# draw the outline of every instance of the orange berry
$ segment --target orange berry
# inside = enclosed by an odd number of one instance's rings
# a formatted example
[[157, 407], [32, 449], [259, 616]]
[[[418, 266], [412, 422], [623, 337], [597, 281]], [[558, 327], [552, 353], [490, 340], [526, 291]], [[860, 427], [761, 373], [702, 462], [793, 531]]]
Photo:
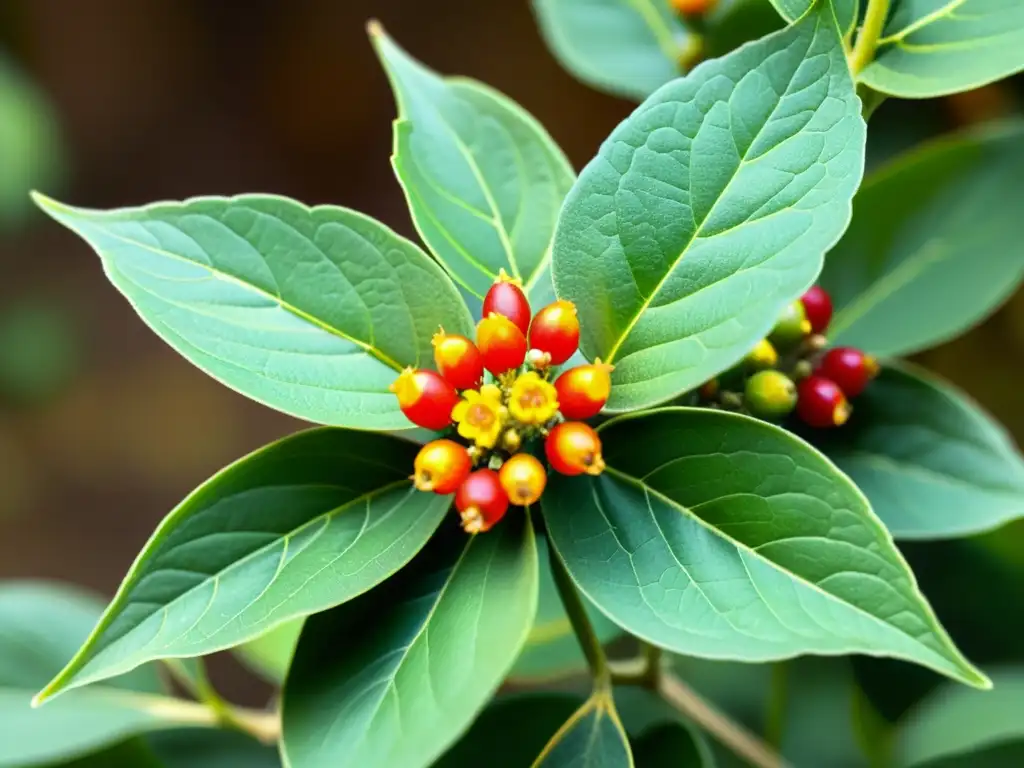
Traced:
[[550, 355], [550, 364], [560, 365], [569, 359], [578, 348], [580, 332], [580, 328], [575, 305], [571, 301], [559, 300], [540, 310], [534, 317], [530, 327], [529, 338], [529, 347]]
[[551, 466], [559, 473], [572, 476], [582, 474], [598, 475], [604, 470], [605, 465], [601, 452], [601, 441], [596, 432], [588, 425], [581, 422], [563, 422], [550, 431], [545, 442], [545, 452]]
[[521, 506], [525, 506], [536, 503], [542, 494], [546, 485], [546, 472], [540, 461], [530, 454], [521, 453], [514, 455], [502, 464], [499, 474], [499, 479], [503, 489], [512, 503]]
[[518, 326], [505, 316], [492, 312], [483, 318], [477, 325], [477, 345], [481, 354], [484, 367], [494, 375], [498, 376], [508, 371], [519, 367], [525, 360], [527, 349], [526, 338]]
[[497, 280], [488, 291], [483, 300], [482, 317], [488, 317], [492, 312], [506, 317], [514, 323], [525, 336], [528, 331], [530, 323], [530, 307], [519, 280], [509, 277], [502, 268]]
[[442, 439], [430, 442], [421, 448], [414, 462], [414, 485], [419, 490], [445, 495], [455, 492], [472, 470], [472, 462], [466, 448], [452, 440]]
[[480, 533], [488, 530], [504, 516], [509, 505], [509, 499], [500, 482], [498, 473], [487, 468], [473, 471], [458, 488], [455, 498], [455, 505], [462, 519], [463, 528], [469, 533]]
[[717, 3], [717, 0], [670, 0], [672, 7], [680, 14], [684, 16], [700, 16], [705, 15], [711, 11]]
[[597, 415], [606, 403], [610, 395], [611, 383], [610, 373], [615, 368], [598, 360], [593, 364], [578, 366], [565, 371], [557, 378], [554, 384], [558, 397], [559, 409], [567, 419], [587, 419]]
[[481, 383], [484, 369], [482, 356], [473, 342], [465, 336], [445, 334], [443, 328], [432, 337], [435, 363], [440, 373], [451, 385], [460, 390], [477, 388]]
[[439, 430], [446, 428], [450, 424], [452, 410], [459, 401], [459, 396], [453, 387], [439, 374], [431, 370], [406, 368], [391, 385], [390, 390], [396, 394], [401, 410], [414, 424], [428, 429]]

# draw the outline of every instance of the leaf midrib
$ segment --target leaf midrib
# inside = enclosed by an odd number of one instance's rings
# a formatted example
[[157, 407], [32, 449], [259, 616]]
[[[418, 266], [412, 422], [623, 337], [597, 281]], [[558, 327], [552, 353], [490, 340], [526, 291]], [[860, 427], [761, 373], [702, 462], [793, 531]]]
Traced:
[[[300, 309], [280, 296], [269, 292], [252, 283], [225, 272], [211, 264], [204, 264], [152, 245], [115, 233], [100, 220], [93, 218], [93, 222], [102, 228], [106, 235], [120, 242], [184, 264], [205, 269], [218, 279], [242, 287], [275, 303], [283, 309], [318, 328], [357, 346], [381, 362], [397, 371], [401, 371], [404, 367], [379, 348], [348, 334], [341, 330]], [[104, 260], [109, 258], [116, 263], [116, 259], [103, 255]]]
[[935, 10], [915, 20], [899, 31], [884, 37], [879, 40], [877, 44], [882, 45], [899, 41], [916, 31], [928, 25], [945, 17], [964, 4], [969, 0], [950, 0], [946, 5]]
[[[767, 127], [773, 120], [784, 99], [789, 95], [795, 75], [800, 65], [789, 78], [784, 93], [780, 94], [770, 114], [760, 126], [741, 156], [734, 172], [706, 212], [699, 225], [694, 227], [693, 233], [681, 249], [679, 255], [665, 272], [652, 291], [643, 301], [606, 356], [606, 362], [611, 363], [640, 320], [683, 260], [695, 241], [700, 238], [706, 224], [739, 176], [741, 171], [748, 163], [748, 156]], [[817, 37], [821, 21], [820, 15], [815, 23], [815, 27], [808, 40], [807, 48], [800, 60], [805, 60], [807, 53]], [[703, 126], [707, 114], [705, 112], [700, 125]]]
[[[605, 471], [623, 481], [633, 485], [654, 496], [669, 506], [675, 508], [716, 536], [728, 542], [739, 550], [746, 553], [809, 589], [817, 592], [831, 601], [853, 610], [875, 623], [880, 624], [898, 632], [912, 641], [921, 648], [951, 664], [968, 678], [975, 678], [977, 674], [966, 662], [955, 658], [951, 659], [935, 649], [925, 644], [918, 638], [868, 612], [859, 606], [847, 602], [778, 564], [692, 513], [689, 508], [659, 492], [631, 475], [608, 466]], [[925, 605], [925, 616], [937, 637], [942, 638], [941, 631], [933, 614]]]

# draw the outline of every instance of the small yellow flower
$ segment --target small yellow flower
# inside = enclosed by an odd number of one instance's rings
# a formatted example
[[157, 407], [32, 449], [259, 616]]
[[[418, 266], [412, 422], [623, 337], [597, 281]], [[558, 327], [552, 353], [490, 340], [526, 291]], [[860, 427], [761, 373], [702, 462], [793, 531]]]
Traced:
[[530, 371], [519, 376], [511, 387], [509, 402], [509, 410], [514, 419], [524, 424], [542, 424], [550, 420], [556, 413], [558, 409], [557, 393], [553, 385], [543, 379], [535, 372]]
[[477, 446], [489, 449], [494, 447], [500, 435], [508, 412], [501, 402], [501, 390], [497, 386], [489, 384], [481, 387], [479, 391], [469, 389], [463, 393], [463, 398], [454, 408], [451, 415], [453, 420], [458, 423], [458, 433], [464, 438], [473, 440]]

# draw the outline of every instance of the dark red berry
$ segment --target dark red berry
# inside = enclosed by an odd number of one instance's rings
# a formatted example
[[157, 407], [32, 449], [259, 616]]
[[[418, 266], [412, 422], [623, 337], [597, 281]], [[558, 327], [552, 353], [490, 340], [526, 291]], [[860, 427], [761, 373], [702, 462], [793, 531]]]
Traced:
[[833, 308], [830, 296], [821, 286], [814, 285], [801, 298], [806, 316], [811, 325], [812, 332], [816, 334], [824, 334], [829, 325], [833, 314]]
[[879, 368], [877, 360], [858, 349], [850, 347], [839, 347], [828, 350], [821, 360], [817, 372], [821, 375], [835, 382], [848, 397], [855, 397], [861, 394], [867, 385], [878, 372]]
[[804, 422], [814, 427], [824, 428], [840, 426], [846, 422], [851, 412], [851, 408], [845, 394], [834, 381], [819, 375], [812, 375], [800, 381], [798, 385], [797, 413]]

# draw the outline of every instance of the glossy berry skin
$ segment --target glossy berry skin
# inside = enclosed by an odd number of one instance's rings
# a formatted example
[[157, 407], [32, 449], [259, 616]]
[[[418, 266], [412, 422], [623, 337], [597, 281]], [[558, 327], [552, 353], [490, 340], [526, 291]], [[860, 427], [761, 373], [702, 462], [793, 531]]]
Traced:
[[744, 404], [752, 415], [768, 420], [779, 420], [791, 413], [797, 402], [797, 388], [792, 379], [777, 370], [763, 370], [750, 377], [747, 381], [744, 393]]
[[567, 419], [584, 420], [597, 415], [605, 405], [610, 395], [611, 383], [610, 374], [614, 367], [597, 361], [593, 364], [578, 366], [565, 371], [557, 378], [554, 384], [557, 393], [559, 409]]
[[481, 354], [484, 367], [494, 375], [498, 376], [522, 365], [527, 354], [527, 343], [526, 338], [518, 326], [505, 316], [492, 312], [479, 322], [477, 328], [477, 346]]
[[811, 288], [801, 297], [800, 301], [804, 309], [805, 314], [811, 326], [812, 332], [816, 334], [824, 334], [830, 323], [833, 313], [833, 306], [829, 294], [822, 288], [816, 285]]
[[779, 349], [786, 350], [794, 348], [810, 334], [812, 329], [801, 302], [797, 301], [788, 305], [782, 312], [769, 337], [774, 346]]
[[433, 430], [444, 430], [451, 422], [451, 412], [460, 399], [454, 387], [438, 373], [431, 370], [409, 368], [402, 372], [390, 388], [397, 396], [401, 410], [409, 420], [418, 426]]
[[503, 464], [499, 472], [499, 479], [503, 489], [512, 504], [523, 506], [534, 504], [539, 500], [546, 486], [547, 474], [541, 462], [532, 455], [523, 453], [514, 455]]
[[580, 332], [580, 327], [575, 306], [571, 301], [559, 300], [539, 310], [530, 325], [529, 342], [530, 348], [550, 354], [550, 364], [559, 365], [568, 360], [578, 348]]
[[472, 472], [459, 487], [456, 492], [455, 505], [462, 519], [463, 527], [468, 533], [480, 533], [488, 530], [503, 517], [509, 507], [509, 499], [500, 482], [498, 473], [493, 470], [485, 468]]
[[804, 422], [813, 427], [824, 428], [840, 426], [847, 421], [852, 410], [844, 393], [834, 381], [819, 375], [811, 375], [798, 383], [797, 414]]
[[442, 330], [432, 338], [435, 363], [439, 372], [451, 385], [460, 390], [478, 388], [482, 380], [484, 369], [483, 358], [479, 350], [471, 340], [461, 335], [448, 335]]
[[506, 317], [518, 327], [524, 336], [528, 333], [531, 316], [531, 311], [528, 301], [517, 280], [511, 278], [501, 269], [498, 280], [491, 287], [483, 299], [482, 317], [488, 317], [492, 312]]
[[466, 447], [451, 440], [442, 439], [430, 442], [421, 448], [414, 462], [414, 485], [418, 490], [445, 495], [455, 492], [468, 476], [472, 468], [472, 462]]
[[748, 369], [758, 371], [773, 368], [778, 362], [778, 354], [771, 342], [767, 339], [763, 339], [744, 357], [744, 362]]
[[879, 366], [875, 359], [858, 349], [850, 347], [837, 347], [827, 351], [819, 363], [817, 373], [835, 382], [847, 397], [855, 397], [861, 394], [871, 380], [878, 374]]
[[545, 452], [551, 467], [561, 474], [572, 476], [583, 474], [598, 475], [604, 470], [605, 466], [601, 451], [601, 441], [596, 432], [588, 425], [583, 422], [562, 422], [550, 431], [545, 441]]

